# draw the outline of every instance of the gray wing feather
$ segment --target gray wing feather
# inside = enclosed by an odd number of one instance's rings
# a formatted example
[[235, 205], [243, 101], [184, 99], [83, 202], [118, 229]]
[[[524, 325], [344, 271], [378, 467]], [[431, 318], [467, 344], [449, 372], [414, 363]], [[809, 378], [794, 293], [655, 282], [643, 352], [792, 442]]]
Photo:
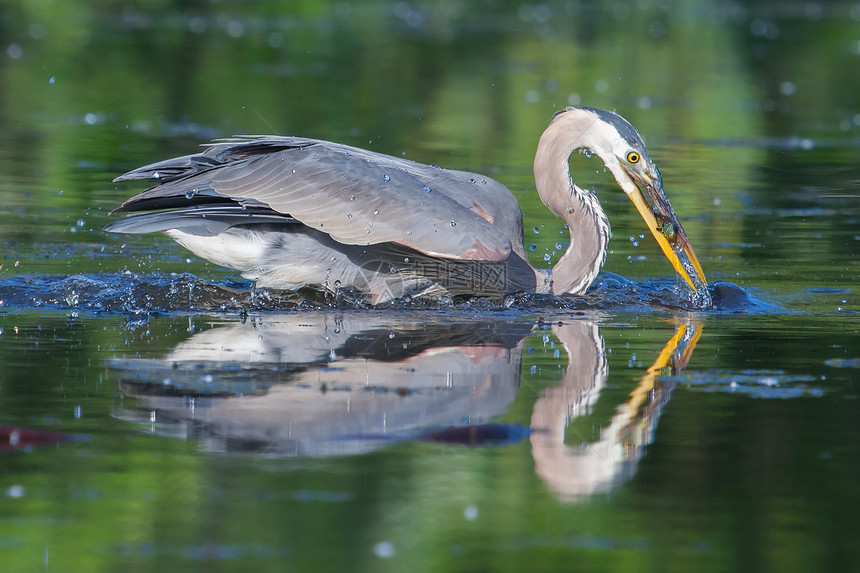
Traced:
[[184, 196], [198, 202], [227, 198], [247, 207], [267, 207], [325, 233], [343, 244], [364, 245], [394, 242], [433, 256], [477, 260], [505, 260], [512, 250], [521, 251], [522, 224], [520, 211], [515, 199], [504, 186], [483, 176], [446, 170], [347, 146], [314, 140], [284, 137], [280, 138], [237, 138], [214, 144], [200, 154], [161, 162], [129, 172], [117, 179], [158, 179], [161, 183], [126, 202], [119, 210], [158, 208], [158, 201], [173, 201]]
[[204, 205], [154, 212], [133, 214], [108, 224], [105, 228], [106, 231], [118, 233], [141, 233], [160, 232], [174, 229], [197, 235], [208, 236], [215, 236], [236, 225], [270, 223], [278, 224], [291, 223], [299, 224], [295, 219], [266, 210], [244, 208], [240, 206], [211, 206]]

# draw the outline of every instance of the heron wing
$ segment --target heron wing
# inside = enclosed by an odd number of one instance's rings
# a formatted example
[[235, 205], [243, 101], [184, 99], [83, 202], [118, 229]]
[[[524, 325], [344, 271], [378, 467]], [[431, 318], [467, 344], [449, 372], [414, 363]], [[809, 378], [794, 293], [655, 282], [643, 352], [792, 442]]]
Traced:
[[[492, 189], [478, 189], [481, 180], [487, 186], [487, 179], [476, 175], [470, 188], [470, 174], [442, 169], [338, 144], [297, 138], [240, 138], [214, 144], [200, 154], [156, 163], [130, 172], [117, 179], [158, 179], [160, 184], [127, 201], [118, 211], [131, 211], [182, 207], [230, 201], [252, 208], [268, 208], [327, 234], [343, 244], [367, 245], [391, 242], [409, 247], [428, 255], [457, 259], [499, 261], [506, 259], [512, 251], [511, 235], [518, 232], [492, 224], [496, 217], [503, 217], [516, 201], [507, 189], [492, 180]], [[501, 194], [497, 202], [491, 193]]]

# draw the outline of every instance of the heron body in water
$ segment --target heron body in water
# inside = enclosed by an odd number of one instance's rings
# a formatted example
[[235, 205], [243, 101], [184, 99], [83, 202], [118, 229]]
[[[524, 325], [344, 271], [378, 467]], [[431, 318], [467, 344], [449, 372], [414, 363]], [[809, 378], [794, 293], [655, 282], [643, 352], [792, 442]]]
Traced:
[[124, 202], [116, 212], [136, 212], [105, 227], [108, 231], [123, 233], [163, 232], [197, 255], [216, 264], [237, 270], [259, 286], [293, 290], [306, 287], [331, 292], [349, 288], [375, 304], [399, 298], [430, 296], [502, 296], [514, 293], [582, 294], [593, 281], [606, 258], [611, 226], [595, 194], [574, 184], [567, 164], [572, 151], [581, 150], [598, 155], [637, 209], [673, 267], [701, 300], [709, 301], [705, 277], [682, 226], [662, 188], [662, 179], [635, 127], [615, 113], [587, 107], [569, 107], [555, 114], [539, 141], [534, 162], [535, 185], [542, 202], [565, 221], [570, 233], [570, 245], [551, 271], [531, 267], [524, 249], [522, 211], [508, 188], [481, 174], [444, 169], [340, 144], [297, 137], [238, 137], [215, 141], [198, 154], [169, 159], [130, 171], [115, 181], [149, 179], [157, 184]]

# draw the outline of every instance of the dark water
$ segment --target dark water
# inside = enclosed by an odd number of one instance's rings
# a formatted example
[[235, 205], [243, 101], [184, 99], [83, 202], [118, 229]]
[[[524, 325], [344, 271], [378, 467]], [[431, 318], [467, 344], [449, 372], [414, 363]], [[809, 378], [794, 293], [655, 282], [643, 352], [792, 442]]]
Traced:
[[[597, 9], [586, 3], [193, 2], [111, 7], [70, 1], [59, 3], [11, 3], [0, 8], [0, 246], [0, 562], [4, 571], [368, 570], [417, 571], [848, 571], [860, 569], [858, 351], [860, 124], [860, 12], [852, 2], [616, 2]], [[615, 230], [605, 271], [584, 298], [519, 297], [445, 305], [405, 303], [381, 309], [357, 307], [345, 300], [251, 290], [237, 275], [195, 258], [163, 237], [106, 235], [107, 212], [139, 188], [109, 181], [134, 166], [190, 151], [209, 138], [241, 133], [279, 133], [331, 139], [429, 163], [486, 173], [511, 187], [523, 207], [532, 264], [549, 267], [564, 250], [565, 231], [537, 200], [530, 168], [537, 138], [553, 112], [569, 103], [617, 109], [641, 131], [712, 286], [716, 309], [698, 312], [679, 298], [677, 280], [636, 214], [596, 161], [576, 156], [571, 165], [578, 183], [596, 189]]]

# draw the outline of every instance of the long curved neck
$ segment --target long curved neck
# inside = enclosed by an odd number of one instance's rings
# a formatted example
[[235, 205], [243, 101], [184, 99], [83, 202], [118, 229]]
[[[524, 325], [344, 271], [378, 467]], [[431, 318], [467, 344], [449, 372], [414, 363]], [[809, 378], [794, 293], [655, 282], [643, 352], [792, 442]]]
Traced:
[[573, 130], [559, 122], [553, 122], [541, 136], [535, 158], [534, 168], [536, 187], [542, 202], [552, 211], [563, 218], [568, 227], [570, 235], [570, 246], [552, 269], [552, 293], [557, 295], [566, 293], [579, 294], [585, 291], [597, 275], [606, 257], [610, 232], [609, 222], [595, 195], [589, 191], [580, 188], [572, 181], [568, 163], [570, 155], [575, 149], [589, 147], [582, 143], [583, 131]]

